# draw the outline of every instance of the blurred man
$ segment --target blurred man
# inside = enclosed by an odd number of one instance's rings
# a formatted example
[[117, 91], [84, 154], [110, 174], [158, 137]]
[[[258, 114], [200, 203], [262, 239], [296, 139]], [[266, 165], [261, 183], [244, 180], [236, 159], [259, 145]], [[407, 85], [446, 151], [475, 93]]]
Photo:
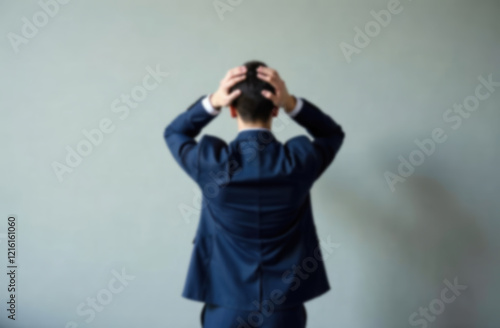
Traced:
[[[183, 292], [183, 297], [205, 303], [201, 315], [202, 327], [207, 328], [230, 328], [270, 327], [302, 328], [306, 326], [306, 310], [303, 303], [328, 291], [330, 287], [323, 262], [311, 208], [310, 189], [334, 159], [344, 140], [344, 131], [333, 119], [307, 100], [290, 95], [284, 82], [276, 71], [259, 62], [254, 61], [229, 70], [215, 93], [200, 98], [186, 111], [177, 116], [165, 129], [164, 138], [175, 159], [184, 170], [200, 187], [203, 195], [201, 216], [194, 241], [194, 247]], [[205, 126], [220, 114], [222, 108], [227, 106], [240, 131], [230, 144], [215, 136], [205, 135], [197, 142], [195, 138]], [[277, 140], [271, 131], [272, 121], [278, 114], [280, 107], [297, 123], [306, 129], [314, 140], [303, 135], [290, 139], [284, 144]]]

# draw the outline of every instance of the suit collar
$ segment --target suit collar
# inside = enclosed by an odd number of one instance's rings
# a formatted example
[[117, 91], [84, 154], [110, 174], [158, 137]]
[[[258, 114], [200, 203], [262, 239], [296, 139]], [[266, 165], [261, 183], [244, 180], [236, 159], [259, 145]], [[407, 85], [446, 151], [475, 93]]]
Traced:
[[269, 129], [263, 128], [248, 128], [239, 131], [235, 139], [235, 140], [240, 141], [253, 142], [255, 141], [260, 144], [267, 144], [276, 141], [274, 134]]

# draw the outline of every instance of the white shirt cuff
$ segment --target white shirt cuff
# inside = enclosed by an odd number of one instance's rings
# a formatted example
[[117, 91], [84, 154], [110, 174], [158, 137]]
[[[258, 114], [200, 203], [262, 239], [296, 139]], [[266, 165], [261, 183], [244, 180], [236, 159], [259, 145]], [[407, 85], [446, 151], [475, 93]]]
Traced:
[[303, 102], [301, 98], [296, 97], [296, 105], [292, 111], [287, 114], [292, 117], [293, 117], [297, 115], [299, 113], [303, 106]]
[[202, 100], [202, 104], [204, 108], [210, 115], [214, 116], [220, 113], [220, 110], [214, 108], [210, 102], [209, 97], [211, 96], [209, 95]]

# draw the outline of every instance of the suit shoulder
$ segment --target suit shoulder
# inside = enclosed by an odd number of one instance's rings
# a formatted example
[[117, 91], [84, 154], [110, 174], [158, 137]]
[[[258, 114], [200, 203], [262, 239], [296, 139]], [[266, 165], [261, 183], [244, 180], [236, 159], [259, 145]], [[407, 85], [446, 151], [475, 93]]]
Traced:
[[307, 136], [303, 135], [299, 135], [288, 140], [283, 146], [287, 162], [292, 171], [301, 174], [305, 174], [307, 175], [310, 171], [310, 167], [314, 165], [314, 153], [312, 150], [313, 146], [311, 140]]
[[204, 134], [206, 135], [203, 135], [200, 141], [200, 143], [204, 143], [207, 146], [227, 146], [227, 143], [222, 139], [216, 136], [212, 135]]
[[214, 162], [218, 162], [224, 159], [227, 155], [227, 150], [228, 146], [226, 142], [222, 139], [218, 137], [211, 135], [204, 135], [200, 141], [200, 159], [207, 163]]
[[300, 151], [301, 150], [305, 150], [305, 148], [309, 148], [311, 145], [311, 139], [305, 135], [300, 135], [287, 140], [284, 146], [284, 147], [290, 150], [296, 150]]

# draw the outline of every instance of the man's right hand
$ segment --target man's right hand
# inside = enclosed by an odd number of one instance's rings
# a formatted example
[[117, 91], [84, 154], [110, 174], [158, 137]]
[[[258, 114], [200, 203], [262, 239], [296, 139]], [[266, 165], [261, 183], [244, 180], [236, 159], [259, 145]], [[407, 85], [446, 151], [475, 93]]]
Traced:
[[257, 70], [257, 77], [267, 82], [273, 86], [275, 90], [275, 94], [267, 90], [262, 90], [262, 95], [273, 102], [276, 107], [283, 107], [287, 113], [291, 112], [295, 107], [297, 101], [295, 97], [289, 94], [285, 83], [280, 77], [277, 71], [273, 69], [268, 67], [260, 66]]
[[245, 79], [246, 77], [247, 68], [244, 66], [239, 66], [228, 71], [226, 75], [221, 81], [218, 90], [210, 96], [210, 102], [214, 108], [219, 109], [226, 106], [229, 106], [232, 102], [235, 99], [241, 94], [241, 90], [238, 89], [233, 91], [232, 93], [229, 93], [230, 88], [239, 82]]

